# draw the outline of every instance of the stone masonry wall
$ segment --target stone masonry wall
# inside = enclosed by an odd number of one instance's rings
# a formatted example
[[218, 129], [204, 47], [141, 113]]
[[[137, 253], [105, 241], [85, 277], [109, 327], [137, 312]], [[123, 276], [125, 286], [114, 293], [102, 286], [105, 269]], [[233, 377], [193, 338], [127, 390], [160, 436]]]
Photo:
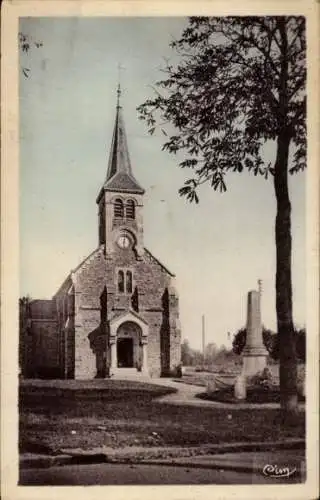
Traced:
[[169, 290], [169, 299], [170, 321], [170, 370], [174, 375], [177, 371], [177, 367], [181, 364], [181, 330], [179, 316], [179, 301], [177, 293], [175, 289], [172, 286]]
[[151, 377], [159, 377], [161, 374], [161, 362], [160, 339], [160, 329], [162, 314], [158, 312], [145, 312], [140, 315], [149, 323], [149, 334], [147, 350], [148, 352], [148, 365], [149, 373]]
[[51, 300], [32, 300], [20, 307], [20, 358], [22, 375], [27, 378], [56, 378], [60, 376], [59, 331], [55, 308], [55, 302]]
[[97, 359], [90, 340], [95, 331], [99, 328], [101, 320], [101, 309], [100, 298], [105, 285], [106, 269], [104, 255], [101, 247], [95, 252], [80, 266], [74, 277], [75, 295], [75, 324], [74, 328], [75, 342], [74, 353], [75, 357], [74, 364], [74, 375], [76, 379], [83, 379], [94, 378], [97, 373]]
[[54, 297], [57, 318], [58, 322], [59, 338], [60, 366], [60, 378], [74, 378], [74, 296], [75, 296], [73, 284], [70, 275]]
[[[108, 319], [131, 306], [131, 295], [119, 294], [117, 290], [117, 271], [122, 268], [133, 270], [133, 289], [137, 288], [139, 310], [138, 314], [149, 324], [148, 353], [148, 368], [151, 376], [160, 376], [163, 371], [162, 363], [161, 346], [161, 336], [163, 332], [164, 315], [162, 297], [166, 289], [170, 288], [172, 276], [146, 251], [142, 259], [137, 259], [133, 250], [123, 250], [119, 249], [107, 258]], [[178, 300], [175, 296], [169, 299], [168, 323], [169, 335], [167, 346], [170, 369], [172, 373], [180, 363], [180, 348], [181, 336], [178, 321]]]
[[[101, 297], [105, 287], [107, 291], [107, 320], [132, 307], [132, 294], [118, 293], [117, 284], [117, 273], [119, 269], [130, 269], [133, 274], [133, 290], [137, 289], [139, 310], [137, 314], [149, 324], [148, 353], [148, 368], [151, 376], [159, 376], [169, 370], [174, 371], [180, 362], [180, 332], [178, 322], [178, 300], [171, 289], [172, 276], [147, 252], [139, 259], [133, 250], [117, 250], [106, 258], [102, 246], [81, 264], [73, 275], [74, 291], [74, 323], [69, 320], [68, 345], [68, 376], [72, 373], [76, 379], [94, 378], [97, 374], [97, 357], [92, 340], [101, 334]], [[59, 311], [63, 311], [62, 323], [64, 324], [69, 313], [64, 305], [66, 296], [62, 294], [57, 301]], [[167, 319], [163, 306], [163, 295], [167, 289], [168, 296], [168, 315]], [[71, 371], [71, 355], [74, 356], [73, 366]], [[160, 353], [164, 345], [167, 352]], [[167, 363], [169, 369], [163, 369]], [[60, 349], [65, 349], [61, 344]], [[71, 343], [74, 337], [74, 345]]]
[[32, 320], [31, 325], [32, 332], [33, 356], [33, 376], [43, 378], [54, 378], [59, 376], [59, 339], [57, 333], [57, 321], [53, 320], [47, 320]]
[[[101, 297], [106, 289], [107, 294], [106, 309], [107, 321], [133, 307], [132, 294], [117, 293], [117, 272], [119, 268], [130, 269], [133, 274], [133, 290], [137, 290], [138, 315], [149, 324], [148, 351], [148, 366], [150, 375], [155, 377], [165, 374], [174, 373], [180, 362], [180, 349], [181, 337], [179, 321], [178, 298], [171, 285], [172, 277], [161, 264], [147, 252], [139, 259], [133, 250], [118, 250], [105, 258], [103, 246], [94, 252], [75, 272], [72, 279], [66, 281], [66, 285], [58, 293], [53, 301], [36, 301], [33, 305], [33, 320], [30, 325], [32, 335], [28, 337], [30, 346], [24, 346], [24, 351], [28, 347], [26, 364], [33, 367], [34, 376], [42, 376], [44, 368], [47, 367], [47, 374], [55, 371], [55, 376], [82, 379], [90, 379], [96, 377], [98, 363], [97, 354], [94, 347], [97, 337], [107, 335], [106, 330], [101, 331]], [[167, 294], [167, 306], [164, 307], [163, 296]]]

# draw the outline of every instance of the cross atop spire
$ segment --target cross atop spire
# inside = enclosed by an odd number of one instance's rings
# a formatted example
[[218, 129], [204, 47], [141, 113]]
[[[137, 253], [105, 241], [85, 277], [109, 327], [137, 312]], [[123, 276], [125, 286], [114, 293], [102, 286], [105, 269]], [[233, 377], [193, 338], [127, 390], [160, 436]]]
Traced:
[[120, 102], [121, 92], [122, 94], [121, 87], [121, 70], [123, 70], [125, 69], [119, 62], [118, 67], [118, 79], [117, 96], [117, 108], [120, 107], [121, 107]]
[[121, 107], [120, 105], [121, 89], [120, 82], [118, 83], [117, 94], [117, 108]]

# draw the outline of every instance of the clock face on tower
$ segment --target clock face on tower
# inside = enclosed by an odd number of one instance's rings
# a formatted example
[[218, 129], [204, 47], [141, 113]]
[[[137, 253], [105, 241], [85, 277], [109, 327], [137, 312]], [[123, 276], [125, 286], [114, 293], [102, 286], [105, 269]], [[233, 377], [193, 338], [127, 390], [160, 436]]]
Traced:
[[117, 244], [118, 244], [120, 248], [125, 249], [127, 249], [130, 245], [130, 239], [125, 235], [120, 235], [117, 240]]

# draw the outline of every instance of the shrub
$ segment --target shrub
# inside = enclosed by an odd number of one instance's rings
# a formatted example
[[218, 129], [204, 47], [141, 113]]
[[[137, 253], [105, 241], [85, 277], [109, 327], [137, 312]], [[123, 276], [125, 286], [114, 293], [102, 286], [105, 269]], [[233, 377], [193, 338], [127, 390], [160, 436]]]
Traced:
[[305, 367], [304, 365], [300, 365], [298, 366], [297, 377], [297, 385], [298, 393], [303, 396], [305, 395]]
[[176, 366], [175, 369], [175, 375], [176, 377], [181, 378], [182, 376], [182, 364], [180, 364]]
[[[274, 360], [279, 360], [279, 338], [278, 334], [273, 332], [270, 330], [263, 327], [262, 332], [263, 338], [263, 342], [270, 356]], [[305, 328], [298, 329], [294, 328], [294, 334], [295, 344], [297, 359], [299, 361], [305, 362], [306, 356], [306, 332]], [[235, 354], [240, 355], [245, 347], [246, 341], [246, 328], [241, 328], [234, 336], [232, 344], [232, 349]]]
[[235, 334], [232, 343], [232, 348], [234, 353], [240, 355], [242, 352], [245, 346], [246, 342], [246, 328], [242, 328]]
[[267, 366], [264, 369], [248, 379], [248, 383], [252, 386], [261, 388], [268, 389], [272, 388], [275, 384], [275, 379], [274, 379], [270, 370]]

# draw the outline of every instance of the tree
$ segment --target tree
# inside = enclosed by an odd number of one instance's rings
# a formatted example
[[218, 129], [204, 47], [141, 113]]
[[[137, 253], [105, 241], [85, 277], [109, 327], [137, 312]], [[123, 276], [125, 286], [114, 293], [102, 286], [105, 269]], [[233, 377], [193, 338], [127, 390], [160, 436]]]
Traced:
[[268, 352], [270, 357], [275, 361], [279, 359], [279, 349], [278, 334], [270, 330], [263, 327], [263, 332], [262, 330], [263, 338], [263, 342]]
[[[178, 193], [190, 201], [199, 202], [198, 188], [201, 184], [209, 183], [215, 191], [226, 192], [226, 173], [248, 171], [267, 178], [272, 175], [277, 207], [275, 226], [276, 260], [276, 301], [277, 325], [279, 334], [281, 405], [284, 417], [297, 412], [297, 367], [293, 336], [291, 260], [291, 205], [288, 189], [288, 175], [306, 169], [306, 57], [305, 18], [292, 16], [274, 17], [227, 17], [223, 18], [191, 17], [179, 40], [172, 41], [171, 46], [178, 54], [180, 60], [175, 64], [168, 63], [164, 69], [165, 79], [156, 83], [155, 89], [156, 95], [138, 107], [140, 118], [146, 121], [151, 134], [159, 125], [166, 136], [163, 148], [171, 153], [184, 152], [186, 156], [179, 165], [192, 173]], [[272, 141], [276, 149], [276, 157], [274, 165], [265, 162], [263, 155], [263, 145], [268, 141]], [[293, 160], [289, 167], [289, 149], [293, 147]], [[166, 132], [165, 127], [171, 123], [175, 131]]]
[[212, 364], [219, 350], [218, 346], [214, 343], [212, 342], [208, 344], [207, 344], [205, 348], [204, 359], [204, 363], [208, 364]]
[[[278, 334], [270, 330], [263, 327], [262, 333], [263, 337], [263, 342], [269, 354], [273, 360], [279, 360], [279, 338]], [[306, 332], [305, 328], [297, 329], [295, 326], [294, 331], [294, 343], [296, 352], [297, 360], [300, 362], [305, 363], [306, 359]], [[245, 347], [246, 341], [246, 328], [241, 328], [234, 336], [232, 344], [232, 348], [234, 353], [240, 355]]]
[[[263, 326], [262, 331], [263, 343], [267, 350], [270, 356], [274, 359], [278, 359], [278, 335], [270, 330]], [[234, 336], [232, 344], [232, 349], [234, 353], [240, 355], [242, 352], [246, 344], [246, 334], [247, 336], [246, 328], [241, 328]]]
[[28, 295], [19, 298], [19, 361], [19, 374], [24, 375], [26, 374], [26, 350], [28, 346], [28, 340], [27, 338], [30, 331], [29, 327], [30, 309], [30, 304], [32, 300]]
[[232, 343], [232, 349], [235, 354], [240, 355], [242, 352], [245, 346], [246, 342], [246, 328], [242, 328], [234, 335]]
[[296, 352], [298, 360], [304, 363], [305, 363], [306, 359], [306, 331], [305, 327], [300, 329], [295, 329], [295, 338]]
[[[34, 47], [39, 48], [43, 46], [43, 43], [38, 41], [34, 41], [30, 36], [24, 33], [20, 32], [18, 34], [18, 38], [19, 48], [22, 53], [24, 52], [26, 53], [30, 52], [31, 48]], [[23, 74], [27, 79], [29, 76], [30, 68], [23, 66], [22, 65], [21, 69]]]
[[184, 339], [183, 343], [181, 345], [181, 361], [182, 365], [187, 366], [191, 366], [192, 364], [192, 354], [191, 349], [189, 343], [187, 339]]

